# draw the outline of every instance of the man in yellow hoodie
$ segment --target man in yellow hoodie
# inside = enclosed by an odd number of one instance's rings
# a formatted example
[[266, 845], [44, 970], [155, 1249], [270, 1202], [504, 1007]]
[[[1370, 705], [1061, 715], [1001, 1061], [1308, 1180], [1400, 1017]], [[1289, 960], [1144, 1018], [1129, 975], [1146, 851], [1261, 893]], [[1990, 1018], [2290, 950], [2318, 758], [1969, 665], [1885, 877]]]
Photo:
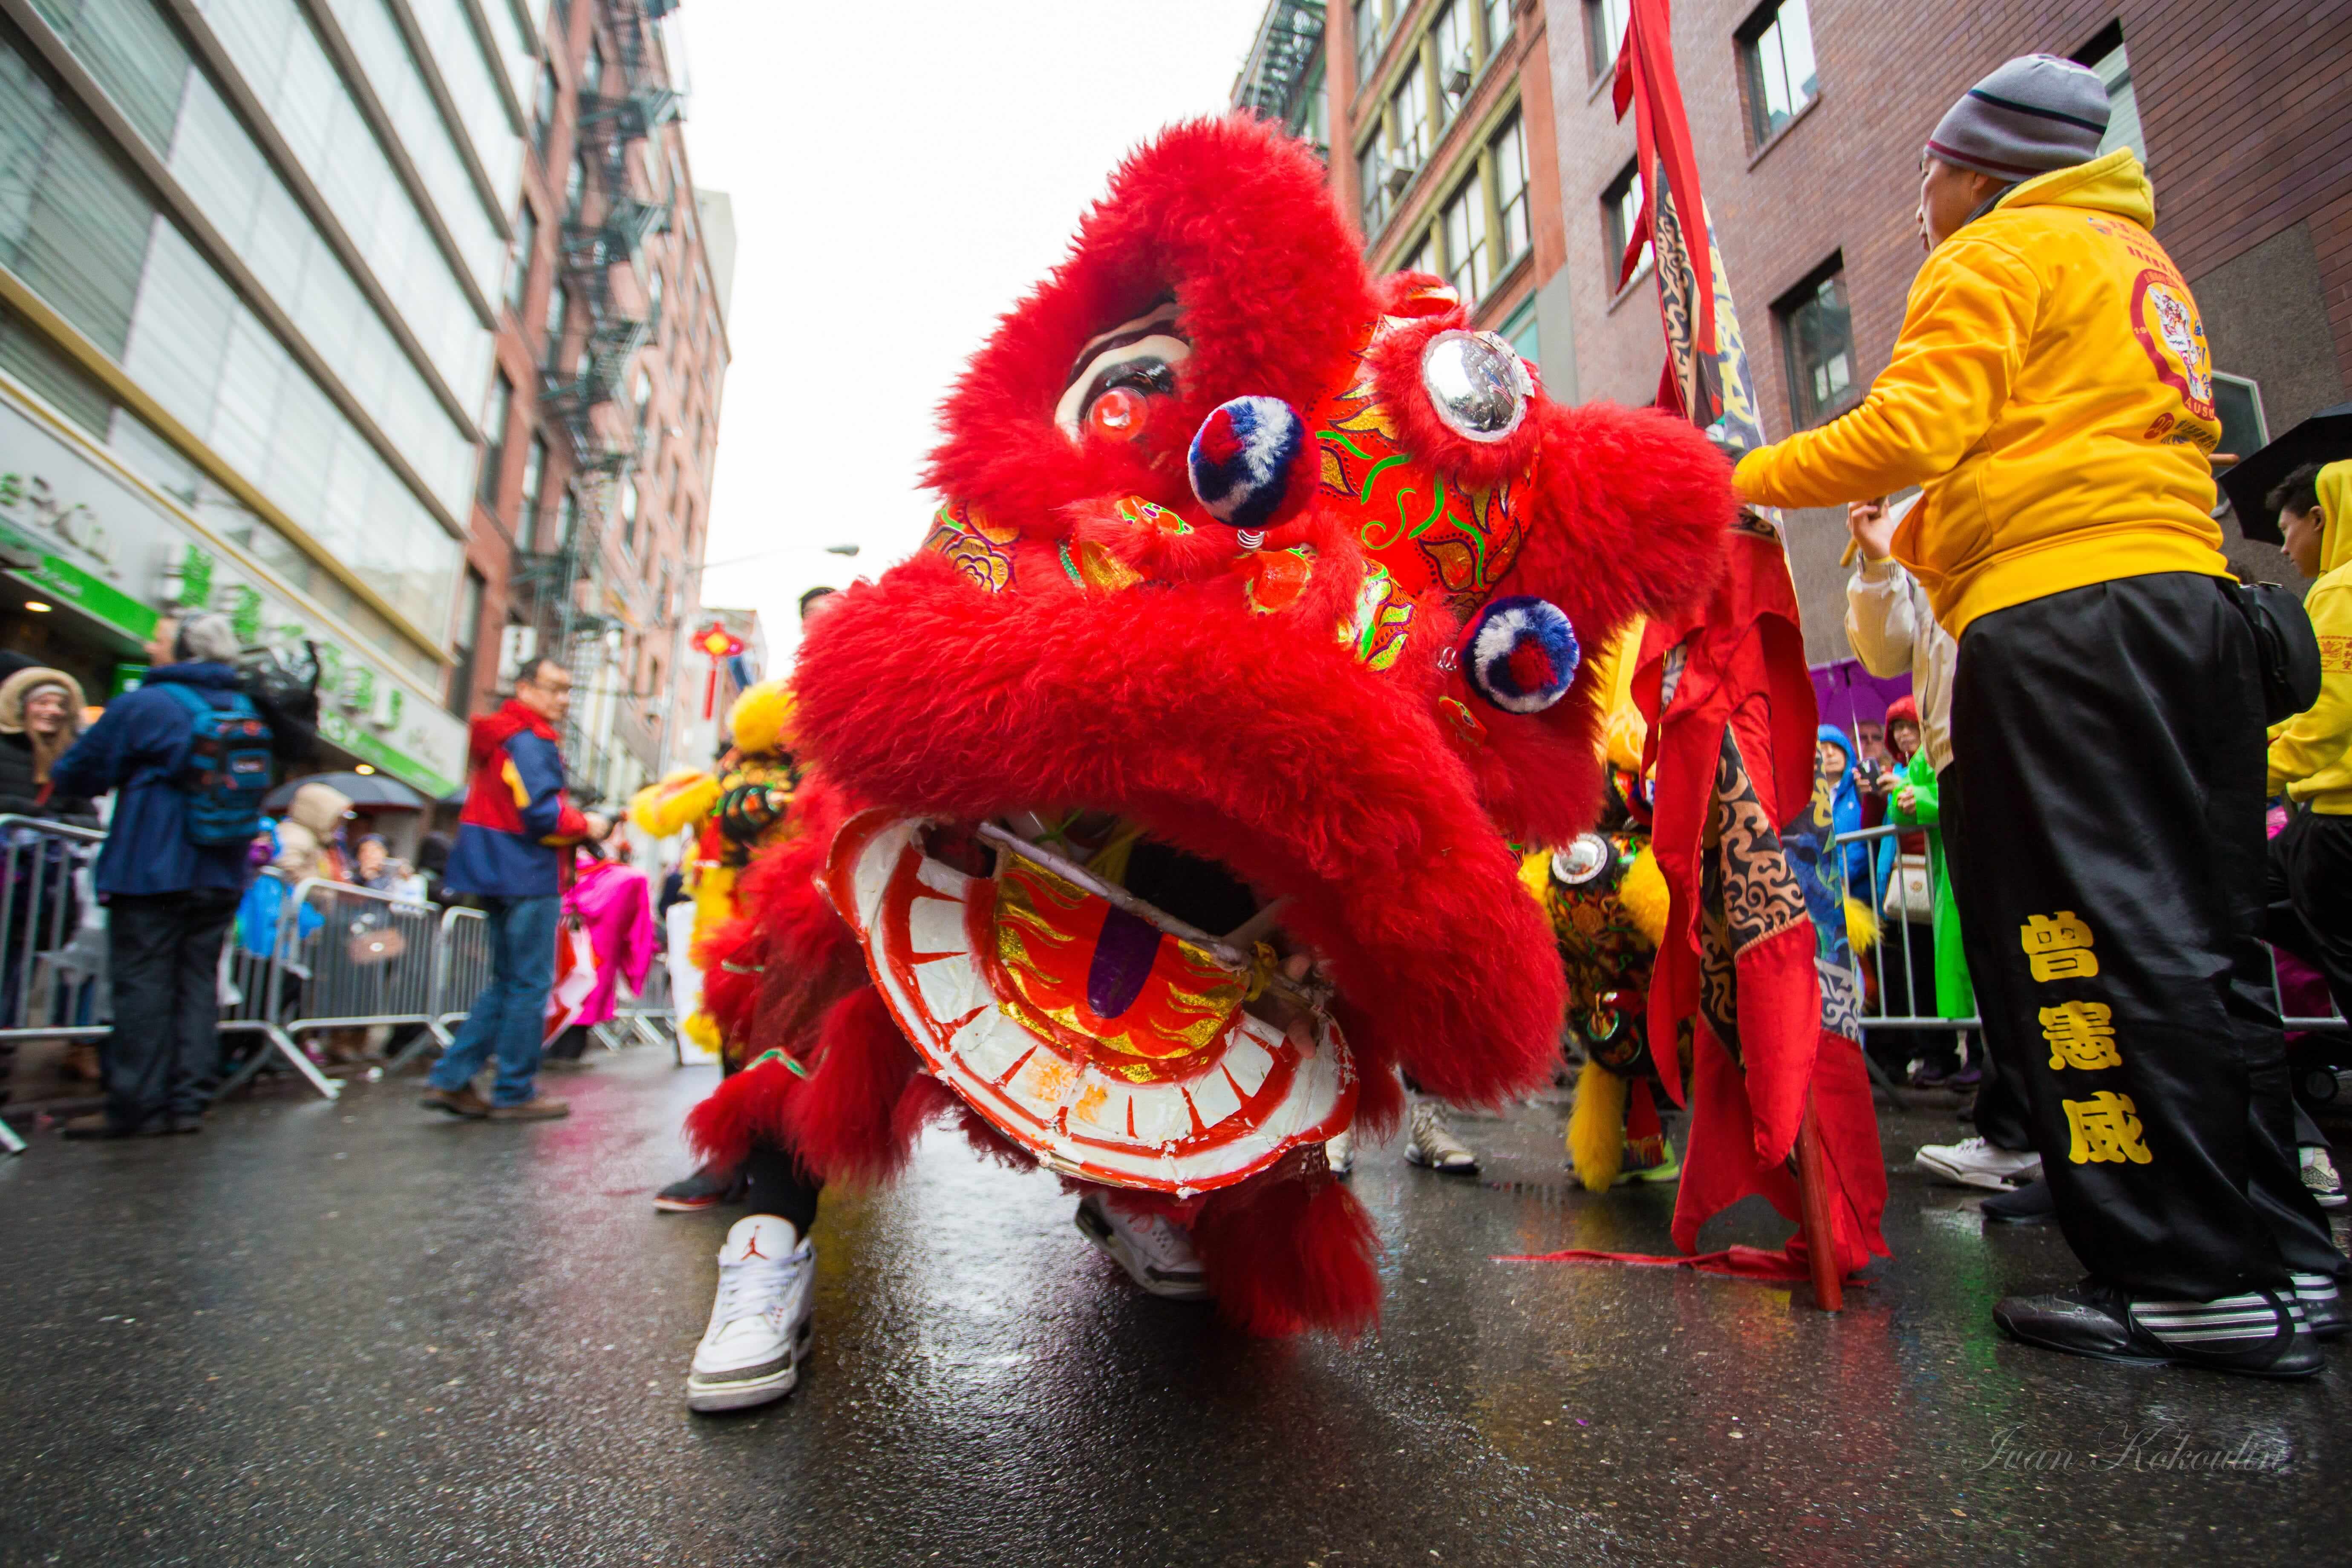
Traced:
[[1995, 1321], [2024, 1342], [2103, 1359], [2182, 1363], [2273, 1377], [2309, 1375], [2322, 1365], [2312, 1331], [2345, 1328], [2336, 1277], [2345, 1265], [2295, 1165], [2284, 1040], [2274, 1013], [2262, 1004], [2263, 700], [2254, 640], [2221, 555], [2209, 457], [2220, 437], [2210, 357], [2194, 297], [2153, 234], [2154, 192], [2129, 149], [2099, 155], [2107, 97], [2095, 74], [2063, 59], [2012, 59], [1970, 89], [1938, 124], [1924, 153], [1921, 212], [1928, 247], [1889, 366], [1853, 412], [1741, 459], [1737, 488], [1756, 504], [1829, 507], [1920, 484], [1924, 493], [1893, 546], [1959, 647], [1952, 704], [1953, 782], [1941, 805], [1956, 893], [1979, 914], [1968, 958], [1994, 1049], [2021, 1057], [2034, 1135], [2066, 1237], [2092, 1275], [2078, 1290], [2001, 1300]]
[[2268, 873], [2273, 939], [2321, 970], [2338, 1009], [2352, 1016], [2352, 460], [2294, 470], [2267, 499], [2278, 510], [2287, 552], [2303, 574], [2315, 579], [2304, 603], [2322, 648], [2321, 695], [2311, 709], [2273, 728], [2267, 754], [2269, 794], [2286, 794], [2295, 809], [2292, 822], [2271, 842]]

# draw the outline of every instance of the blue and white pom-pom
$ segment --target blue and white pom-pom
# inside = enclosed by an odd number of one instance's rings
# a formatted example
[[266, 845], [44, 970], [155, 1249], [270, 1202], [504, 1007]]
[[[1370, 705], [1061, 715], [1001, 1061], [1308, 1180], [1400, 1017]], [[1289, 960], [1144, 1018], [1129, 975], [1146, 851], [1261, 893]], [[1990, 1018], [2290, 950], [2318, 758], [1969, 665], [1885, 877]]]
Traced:
[[[1307, 487], [1298, 484], [1299, 460], [1307, 445], [1305, 422], [1297, 409], [1280, 398], [1253, 395], [1223, 403], [1204, 419], [1189, 449], [1189, 475], [1194, 493], [1212, 515], [1245, 534], [1261, 535]], [[1262, 539], [1244, 542], [1254, 549]]]
[[1494, 599], [1481, 610], [1473, 624], [1463, 658], [1467, 682], [1484, 700], [1507, 711], [1527, 715], [1540, 711], [1559, 701], [1573, 681], [1581, 652], [1570, 620], [1557, 605], [1538, 597], [1520, 595]]

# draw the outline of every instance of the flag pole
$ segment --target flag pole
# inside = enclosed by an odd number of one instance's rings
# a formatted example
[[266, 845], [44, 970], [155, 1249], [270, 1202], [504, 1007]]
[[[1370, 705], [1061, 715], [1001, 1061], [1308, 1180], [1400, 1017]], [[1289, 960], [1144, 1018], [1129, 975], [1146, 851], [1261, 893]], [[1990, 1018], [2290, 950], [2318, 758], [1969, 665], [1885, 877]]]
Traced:
[[[1620, 286], [1633, 276], [1645, 241], [1652, 248], [1667, 351], [1658, 403], [1704, 428], [1717, 430], [1733, 448], [1748, 449], [1766, 444], [1760, 414], [1733, 302], [1699, 184], [1691, 135], [1674, 67], [1669, 0], [1632, 0], [1612, 96], [1618, 115], [1633, 110], [1644, 203], [1620, 263]], [[1817, 1307], [1827, 1311], [1843, 1310], [1842, 1272], [1814, 1089], [1808, 1082], [1800, 1128], [1790, 1152], [1798, 1191], [1800, 1232], [1806, 1249]], [[1777, 520], [1745, 509], [1748, 531], [1767, 531], [1780, 543], [1780, 570], [1787, 572], [1785, 546]]]

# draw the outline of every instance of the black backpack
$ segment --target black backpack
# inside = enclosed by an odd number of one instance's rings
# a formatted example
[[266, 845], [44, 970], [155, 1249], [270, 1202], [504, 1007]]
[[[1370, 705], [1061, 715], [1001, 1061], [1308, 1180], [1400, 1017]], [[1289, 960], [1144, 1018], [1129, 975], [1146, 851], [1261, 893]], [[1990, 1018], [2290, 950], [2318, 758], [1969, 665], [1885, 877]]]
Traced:
[[2231, 584], [2231, 595], [2253, 633], [2263, 688], [2265, 726], [2275, 725], [2309, 709], [2318, 700], [2322, 683], [2321, 654], [2316, 636], [2299, 596], [2278, 584], [2254, 582]]

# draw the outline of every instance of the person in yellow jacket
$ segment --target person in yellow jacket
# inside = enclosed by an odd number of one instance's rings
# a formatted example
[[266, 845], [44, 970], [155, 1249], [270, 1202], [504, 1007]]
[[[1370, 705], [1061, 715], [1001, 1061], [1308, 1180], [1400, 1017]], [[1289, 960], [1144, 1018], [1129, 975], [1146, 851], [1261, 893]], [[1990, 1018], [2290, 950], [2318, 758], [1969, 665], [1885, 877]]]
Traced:
[[2287, 552], [2303, 574], [2315, 579], [2304, 603], [2321, 648], [2322, 689], [2314, 707], [2272, 728], [2267, 755], [2268, 793], [2288, 796], [2294, 818], [2270, 844], [2267, 902], [2273, 913], [2271, 938], [2320, 970], [2339, 1011], [2352, 1016], [2352, 460], [2294, 470], [2267, 499], [2279, 511]]
[[2000, 1300], [1994, 1320], [2022, 1342], [2104, 1359], [2189, 1364], [2269, 1377], [2311, 1375], [2322, 1365], [2312, 1331], [2346, 1328], [2337, 1276], [2345, 1267], [2295, 1161], [2284, 1038], [2274, 1016], [2242, 999], [2267, 974], [2260, 942], [2263, 868], [2263, 696], [2254, 638], [2221, 553], [2210, 458], [2220, 437], [2210, 358], [2195, 298], [2153, 233], [2155, 193], [2131, 151], [2098, 152], [2109, 108], [2095, 73], [2050, 56], [2011, 60], [1973, 87], [1938, 122], [1924, 151], [1920, 216], [1927, 247], [1888, 367], [1852, 413], [1741, 458], [1736, 486], [1754, 504], [1824, 507], [1923, 487], [1892, 545], [1959, 646], [1952, 701], [1953, 781], [1942, 814], [1956, 896], [1979, 914], [1967, 953], [1992, 1050], [2022, 1072], [2059, 1224], [2091, 1276], [2078, 1289]]

